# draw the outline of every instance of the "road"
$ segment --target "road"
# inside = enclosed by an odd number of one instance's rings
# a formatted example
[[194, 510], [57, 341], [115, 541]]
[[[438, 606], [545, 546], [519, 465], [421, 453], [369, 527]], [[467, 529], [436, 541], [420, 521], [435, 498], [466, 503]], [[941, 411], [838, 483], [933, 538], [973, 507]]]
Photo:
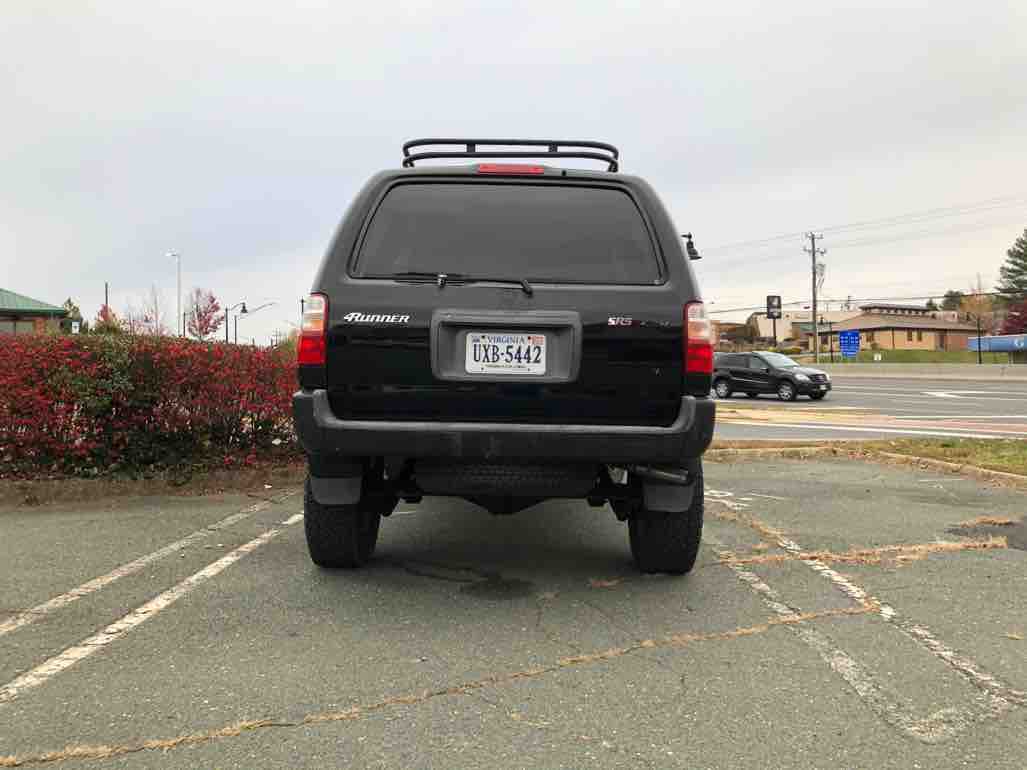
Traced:
[[[0, 766], [55, 766], [72, 768], [439, 767], [477, 768], [1024, 767], [1027, 761], [1027, 548], [1022, 491], [983, 486], [969, 479], [844, 460], [707, 462], [707, 525], [697, 570], [684, 578], [638, 576], [630, 564], [625, 527], [608, 512], [575, 502], [549, 502], [512, 517], [493, 517], [465, 502], [429, 498], [418, 513], [403, 509], [384, 522], [377, 561], [361, 571], [320, 571], [307, 560], [296, 490], [269, 490], [267, 501], [240, 496], [122, 500], [109, 504], [0, 509]], [[959, 522], [985, 515], [1012, 523], [960, 529]]]
[[834, 377], [832, 393], [823, 401], [815, 402], [801, 397], [796, 402], [784, 403], [769, 394], [755, 399], [738, 396], [719, 403], [716, 438], [724, 440], [757, 439], [814, 440], [892, 438], [897, 436], [1027, 438], [1027, 382], [965, 381], [914, 379], [872, 379]]

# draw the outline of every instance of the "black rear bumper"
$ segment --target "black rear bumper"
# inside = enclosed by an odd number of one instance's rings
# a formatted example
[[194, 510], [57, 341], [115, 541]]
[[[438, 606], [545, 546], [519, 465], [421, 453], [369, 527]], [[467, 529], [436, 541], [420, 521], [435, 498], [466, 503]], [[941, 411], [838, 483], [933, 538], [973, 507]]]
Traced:
[[332, 413], [326, 390], [300, 390], [293, 397], [294, 422], [300, 442], [308, 455], [434, 457], [481, 459], [589, 460], [609, 463], [646, 462], [674, 464], [701, 456], [712, 441], [716, 406], [710, 398], [683, 397], [677, 418], [672, 425], [664, 427], [622, 425], [538, 424], [467, 422], [341, 420]]

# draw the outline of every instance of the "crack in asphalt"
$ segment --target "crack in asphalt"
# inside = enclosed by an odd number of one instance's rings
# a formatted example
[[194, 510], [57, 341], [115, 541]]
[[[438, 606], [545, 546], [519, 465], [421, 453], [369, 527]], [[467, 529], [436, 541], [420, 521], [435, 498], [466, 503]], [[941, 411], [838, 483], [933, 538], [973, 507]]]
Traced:
[[774, 616], [755, 626], [740, 627], [727, 631], [698, 634], [682, 633], [655, 639], [645, 639], [630, 645], [561, 658], [550, 664], [501, 674], [490, 675], [479, 679], [436, 689], [395, 696], [375, 702], [338, 711], [310, 713], [299, 720], [267, 719], [240, 721], [217, 729], [172, 737], [115, 745], [75, 745], [59, 750], [30, 754], [0, 756], [0, 767], [11, 768], [46, 765], [77, 759], [108, 759], [146, 751], [168, 751], [185, 746], [193, 746], [269, 728], [291, 728], [356, 720], [393, 707], [422, 704], [439, 697], [478, 694], [484, 689], [542, 677], [565, 669], [610, 661], [647, 649], [682, 647], [691, 644], [710, 641], [724, 641], [765, 633], [777, 627], [808, 623], [821, 618], [853, 616], [874, 612], [874, 605], [861, 606], [782, 616]]
[[843, 552], [835, 552], [824, 550], [777, 554], [764, 554], [742, 557], [730, 551], [723, 551], [717, 563], [730, 565], [761, 564], [765, 565], [799, 561], [814, 561], [824, 563], [840, 563], [870, 566], [880, 564], [886, 560], [892, 560], [899, 565], [927, 558], [930, 554], [1000, 549], [1009, 547], [1005, 537], [990, 537], [984, 540], [969, 540], [957, 542], [943, 541], [920, 544], [892, 545], [871, 548], [853, 549]]
[[[483, 571], [469, 566], [459, 565], [455, 566], [442, 563], [410, 560], [382, 560], [382, 563], [401, 569], [411, 575], [448, 582], [463, 583], [471, 583], [483, 580], [502, 580], [499, 572]], [[467, 573], [473, 577], [462, 577], [458, 573]]]

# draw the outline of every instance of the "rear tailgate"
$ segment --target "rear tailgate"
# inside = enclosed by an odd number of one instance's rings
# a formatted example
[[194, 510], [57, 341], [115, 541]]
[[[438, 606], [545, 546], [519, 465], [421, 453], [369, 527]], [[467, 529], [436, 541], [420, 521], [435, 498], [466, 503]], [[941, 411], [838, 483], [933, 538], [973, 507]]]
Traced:
[[[561, 180], [480, 180], [464, 179], [395, 183], [385, 193], [364, 230], [342, 287], [329, 309], [326, 380], [333, 412], [343, 419], [480, 421], [574, 424], [670, 425], [677, 415], [682, 393], [682, 305], [660, 256], [649, 224], [631, 191], [615, 183], [573, 183]], [[529, 286], [491, 281], [487, 278], [528, 279]], [[427, 272], [425, 277], [396, 277], [411, 272]], [[438, 272], [467, 278], [436, 279]]]

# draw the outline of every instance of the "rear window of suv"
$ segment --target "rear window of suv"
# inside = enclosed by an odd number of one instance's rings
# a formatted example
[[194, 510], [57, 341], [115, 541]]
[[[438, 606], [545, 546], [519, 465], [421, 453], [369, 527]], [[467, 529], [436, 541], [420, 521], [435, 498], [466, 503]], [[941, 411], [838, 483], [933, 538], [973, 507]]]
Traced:
[[411, 183], [394, 186], [385, 196], [371, 220], [352, 271], [356, 277], [386, 277], [407, 271], [457, 273], [478, 277], [521, 278], [543, 282], [576, 283], [653, 284], [662, 282], [659, 264], [648, 229], [634, 200], [625, 192], [616, 188], [554, 185], [466, 183]]

